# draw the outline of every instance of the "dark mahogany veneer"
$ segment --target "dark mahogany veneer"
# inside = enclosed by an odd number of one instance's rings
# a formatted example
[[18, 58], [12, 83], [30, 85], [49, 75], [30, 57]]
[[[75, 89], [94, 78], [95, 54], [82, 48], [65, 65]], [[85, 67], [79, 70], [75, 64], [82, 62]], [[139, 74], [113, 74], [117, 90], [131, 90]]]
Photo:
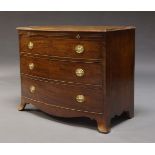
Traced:
[[[110, 120], [116, 115], [120, 115], [125, 112], [129, 119], [134, 116], [134, 66], [135, 44], [135, 27], [129, 26], [41, 26], [43, 27], [36, 26], [31, 27], [19, 27], [17, 28], [19, 35], [19, 42], [21, 77], [21, 92], [22, 90], [21, 102], [18, 107], [18, 110], [23, 110], [28, 103], [31, 103], [46, 113], [57, 116], [66, 117], [88, 117], [97, 121], [99, 131], [107, 134], [110, 130]], [[77, 49], [77, 44], [80, 47]]]

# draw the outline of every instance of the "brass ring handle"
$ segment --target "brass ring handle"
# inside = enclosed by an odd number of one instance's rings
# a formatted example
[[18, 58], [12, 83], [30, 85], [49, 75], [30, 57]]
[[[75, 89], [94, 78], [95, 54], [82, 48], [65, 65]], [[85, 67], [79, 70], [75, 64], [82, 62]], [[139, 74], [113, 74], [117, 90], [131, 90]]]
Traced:
[[34, 93], [36, 89], [35, 86], [32, 85], [32, 87], [31, 85], [29, 89], [31, 93]]
[[84, 48], [83, 45], [76, 45], [75, 48], [76, 53], [78, 53], [79, 54], [84, 52]]
[[30, 70], [33, 70], [34, 68], [34, 63], [29, 63], [29, 65], [28, 65]]
[[80, 77], [84, 76], [85, 73], [83, 69], [81, 68], [77, 68], [75, 71], [76, 76]]
[[33, 49], [34, 44], [32, 44], [34, 43], [30, 41], [28, 44], [28, 48], [31, 49]]
[[76, 101], [80, 103], [82, 103], [86, 100], [85, 99], [84, 95], [77, 95], [76, 97]]

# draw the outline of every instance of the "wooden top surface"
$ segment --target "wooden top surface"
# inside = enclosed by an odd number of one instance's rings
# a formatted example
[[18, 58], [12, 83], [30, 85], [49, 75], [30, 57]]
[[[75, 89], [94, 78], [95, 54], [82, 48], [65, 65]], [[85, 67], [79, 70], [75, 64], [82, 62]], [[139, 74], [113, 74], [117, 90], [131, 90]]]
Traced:
[[135, 27], [133, 26], [75, 26], [68, 25], [64, 26], [36, 26], [20, 27], [15, 28], [18, 30], [36, 31], [52, 31], [56, 32], [60, 31], [65, 32], [100, 32], [115, 31], [122, 30], [131, 29], [135, 29]]

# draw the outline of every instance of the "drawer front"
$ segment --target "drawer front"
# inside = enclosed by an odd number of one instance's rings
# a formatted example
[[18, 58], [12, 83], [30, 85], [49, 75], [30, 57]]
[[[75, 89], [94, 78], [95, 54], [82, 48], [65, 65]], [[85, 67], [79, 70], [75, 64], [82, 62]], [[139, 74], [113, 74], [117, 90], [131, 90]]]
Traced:
[[49, 37], [49, 36], [26, 36], [24, 36], [24, 35], [20, 37], [20, 51], [22, 52], [26, 52], [34, 54], [48, 55], [52, 56], [61, 57], [71, 58], [88, 59], [101, 59], [103, 50], [104, 50], [102, 41], [100, 40], [87, 40], [69, 39], [65, 39], [61, 38], [61, 39]]
[[54, 83], [36, 80], [36, 79], [29, 78], [25, 76], [21, 76], [22, 88], [22, 96], [24, 96], [32, 99], [35, 100], [53, 105], [60, 106], [72, 109], [72, 108], [81, 110], [86, 111], [103, 112], [103, 96], [101, 88], [88, 87], [76, 86], [76, 87], [72, 85], [65, 85], [58, 83]]
[[[21, 56], [21, 73], [30, 74], [28, 75], [38, 76], [55, 80], [71, 82], [88, 84], [97, 85], [102, 85], [102, 64], [98, 62], [93, 63], [75, 62], [70, 61], [70, 62], [62, 60], [54, 60], [47, 58], [39, 58], [33, 57]], [[31, 67], [32, 64], [32, 69]]]
[[34, 76], [45, 77], [49, 78], [49, 61], [46, 59], [39, 59], [32, 57], [21, 56], [20, 59], [20, 65], [21, 73], [28, 74]]

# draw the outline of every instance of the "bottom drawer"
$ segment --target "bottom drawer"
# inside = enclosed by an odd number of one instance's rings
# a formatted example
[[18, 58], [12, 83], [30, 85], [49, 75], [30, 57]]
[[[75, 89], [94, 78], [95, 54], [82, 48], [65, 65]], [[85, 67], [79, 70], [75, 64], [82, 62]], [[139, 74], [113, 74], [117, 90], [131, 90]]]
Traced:
[[103, 111], [103, 92], [102, 88], [98, 87], [77, 85], [76, 86], [68, 84], [68, 85], [60, 83], [56, 83], [49, 81], [45, 81], [38, 79], [34, 79], [34, 78], [22, 75], [21, 77], [22, 89], [22, 96], [24, 96], [31, 99], [39, 101], [46, 104], [47, 103], [52, 105], [56, 105], [58, 107], [64, 107], [70, 109], [76, 109], [81, 111], [85, 111], [102, 113]]

